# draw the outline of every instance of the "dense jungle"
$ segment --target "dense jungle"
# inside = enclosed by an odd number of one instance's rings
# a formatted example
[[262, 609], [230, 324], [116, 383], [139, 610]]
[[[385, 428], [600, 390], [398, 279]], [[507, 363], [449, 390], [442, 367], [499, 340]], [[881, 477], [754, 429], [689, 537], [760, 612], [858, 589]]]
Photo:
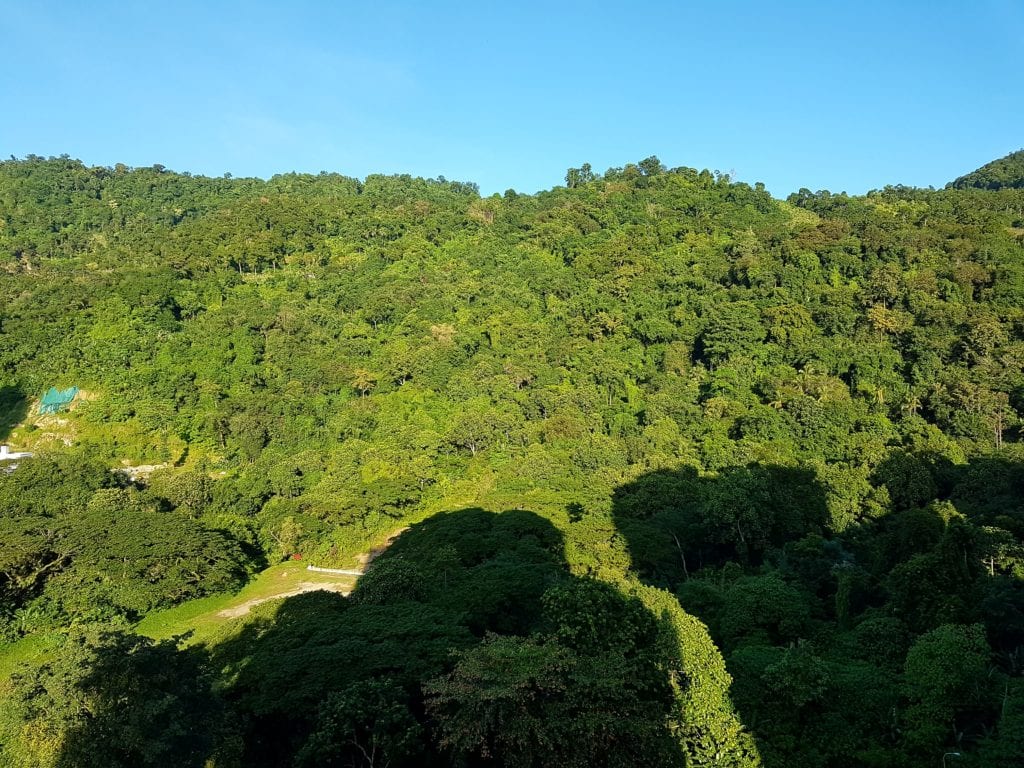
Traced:
[[[475, 183], [401, 176], [279, 175], [272, 178], [206, 178], [157, 167], [89, 167], [67, 156], [0, 161], [0, 442], [31, 456], [0, 464], [0, 765], [22, 768], [487, 766], [801, 768], [1024, 765], [1024, 150], [933, 190], [891, 185], [859, 196], [802, 189], [783, 200], [717, 171], [665, 167], [655, 156], [600, 173], [584, 163], [549, 191], [481, 196]], [[68, 406], [39, 411], [49, 389], [77, 390]]]

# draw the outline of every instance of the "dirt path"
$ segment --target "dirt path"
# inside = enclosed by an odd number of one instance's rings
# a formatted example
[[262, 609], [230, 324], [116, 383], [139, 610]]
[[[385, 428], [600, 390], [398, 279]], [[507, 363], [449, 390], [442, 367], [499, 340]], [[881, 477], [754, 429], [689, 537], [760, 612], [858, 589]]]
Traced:
[[361, 576], [366, 566], [389, 546], [402, 533], [409, 528], [402, 528], [391, 534], [382, 545], [358, 556], [357, 560], [360, 565], [360, 570], [329, 569], [306, 566], [311, 574], [322, 572], [331, 576], [341, 575], [351, 577], [345, 580], [303, 581], [277, 592], [248, 600], [217, 612], [217, 616], [223, 618], [238, 618], [246, 615], [256, 606], [266, 602], [290, 597], [314, 591], [330, 591], [346, 596], [352, 592], [355, 586], [355, 579]]
[[269, 601], [290, 597], [314, 591], [327, 591], [336, 592], [346, 596], [351, 593], [354, 585], [343, 583], [315, 582], [301, 582], [298, 587], [278, 594], [248, 600], [236, 606], [219, 611], [217, 615], [224, 618], [236, 618], [246, 615], [256, 606]]

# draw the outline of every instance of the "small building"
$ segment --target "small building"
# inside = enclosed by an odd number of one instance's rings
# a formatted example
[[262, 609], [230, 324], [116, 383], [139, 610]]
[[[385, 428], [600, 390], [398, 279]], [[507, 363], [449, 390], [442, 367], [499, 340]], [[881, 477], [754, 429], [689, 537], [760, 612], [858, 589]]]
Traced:
[[79, 391], [78, 387], [74, 386], [64, 390], [58, 390], [52, 386], [42, 397], [40, 401], [39, 410], [40, 415], [56, 413], [63, 410], [66, 410], [77, 395]]

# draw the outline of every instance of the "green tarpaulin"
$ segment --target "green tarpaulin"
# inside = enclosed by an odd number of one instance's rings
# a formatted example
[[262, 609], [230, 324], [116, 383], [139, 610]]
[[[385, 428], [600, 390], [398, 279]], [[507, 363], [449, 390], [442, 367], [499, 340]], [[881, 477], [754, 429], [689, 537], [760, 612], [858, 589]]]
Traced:
[[44, 414], [55, 413], [67, 407], [74, 399], [80, 390], [76, 387], [71, 387], [64, 390], [59, 390], [52, 388], [45, 393], [40, 400], [39, 413]]

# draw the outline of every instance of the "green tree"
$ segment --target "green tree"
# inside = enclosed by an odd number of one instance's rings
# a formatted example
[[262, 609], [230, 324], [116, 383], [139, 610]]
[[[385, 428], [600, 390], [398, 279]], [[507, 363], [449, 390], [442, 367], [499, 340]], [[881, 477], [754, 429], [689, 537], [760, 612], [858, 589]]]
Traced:
[[26, 752], [20, 756], [30, 764], [52, 765], [58, 768], [120, 768], [173, 765], [202, 767], [213, 749], [220, 711], [210, 690], [211, 678], [200, 652], [179, 650], [176, 640], [156, 641], [123, 632], [87, 631], [73, 633], [52, 661], [14, 676], [14, 690], [24, 723], [20, 749]]
[[909, 649], [905, 665], [904, 686], [910, 705], [906, 714], [908, 744], [915, 750], [938, 750], [945, 745], [960, 746], [965, 729], [972, 725], [972, 719], [993, 705], [993, 681], [989, 674], [991, 654], [981, 625], [943, 625], [921, 636]]
[[404, 692], [391, 682], [370, 680], [351, 684], [342, 691], [331, 693], [320, 706], [314, 730], [296, 756], [295, 765], [313, 768], [346, 768], [353, 766], [368, 768], [405, 764], [420, 755], [422, 747], [421, 727], [409, 710]]

